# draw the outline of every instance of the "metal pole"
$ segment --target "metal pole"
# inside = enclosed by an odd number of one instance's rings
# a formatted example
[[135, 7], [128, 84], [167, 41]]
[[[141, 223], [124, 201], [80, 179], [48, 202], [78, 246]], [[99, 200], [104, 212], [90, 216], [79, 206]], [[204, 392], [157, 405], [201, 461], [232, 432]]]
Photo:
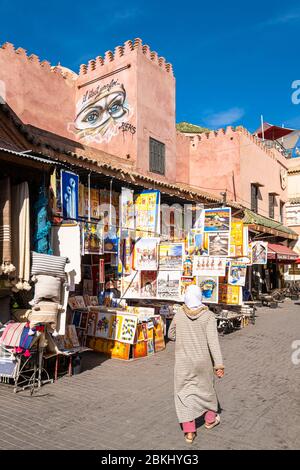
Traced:
[[261, 115], [261, 123], [262, 137], [263, 142], [264, 140], [264, 132], [263, 119], [263, 115]]
[[88, 176], [88, 219], [90, 222], [91, 218], [91, 194], [90, 181], [91, 173], [89, 173]]

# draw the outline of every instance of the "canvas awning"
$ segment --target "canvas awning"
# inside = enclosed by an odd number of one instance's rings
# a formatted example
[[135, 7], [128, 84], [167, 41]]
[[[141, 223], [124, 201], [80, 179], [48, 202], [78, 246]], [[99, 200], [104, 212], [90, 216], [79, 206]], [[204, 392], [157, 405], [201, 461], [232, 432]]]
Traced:
[[294, 130], [295, 129], [286, 128], [270, 124], [264, 121], [263, 126], [263, 133], [261, 127], [260, 127], [256, 130], [254, 134], [258, 136], [260, 138], [264, 137], [264, 139], [269, 140], [276, 140], [285, 136], [293, 132]]
[[268, 246], [268, 259], [273, 260], [277, 260], [281, 262], [287, 262], [291, 263], [296, 262], [297, 258], [298, 259], [299, 255], [290, 248], [280, 244], [275, 244], [269, 243]]

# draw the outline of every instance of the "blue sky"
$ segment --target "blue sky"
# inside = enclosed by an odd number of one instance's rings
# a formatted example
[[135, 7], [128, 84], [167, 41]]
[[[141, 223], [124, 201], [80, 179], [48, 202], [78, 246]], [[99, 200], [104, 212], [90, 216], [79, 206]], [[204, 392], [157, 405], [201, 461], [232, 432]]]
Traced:
[[1, 14], [0, 43], [10, 41], [17, 47], [22, 47], [55, 65], [59, 62], [77, 72], [80, 64], [120, 45], [126, 40], [138, 37], [173, 64], [177, 83], [177, 121], [187, 121], [213, 128], [242, 124], [252, 131], [258, 127], [261, 113], [268, 122], [300, 128], [300, 105], [291, 104], [292, 82], [300, 78], [299, 63], [300, 1], [256, 0], [249, 2], [200, 1], [177, 2], [166, 0], [146, 2], [112, 0], [108, 1], [80, 2], [66, 0], [36, 1], [18, 1], [0, 0]]

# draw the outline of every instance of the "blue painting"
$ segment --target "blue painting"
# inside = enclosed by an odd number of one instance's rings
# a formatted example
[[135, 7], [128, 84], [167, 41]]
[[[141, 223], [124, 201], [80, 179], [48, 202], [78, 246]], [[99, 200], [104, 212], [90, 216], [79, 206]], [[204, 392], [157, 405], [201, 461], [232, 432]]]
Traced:
[[61, 198], [63, 213], [63, 219], [73, 219], [78, 220], [78, 197], [79, 179], [78, 175], [74, 174], [74, 173], [62, 170], [61, 173]]

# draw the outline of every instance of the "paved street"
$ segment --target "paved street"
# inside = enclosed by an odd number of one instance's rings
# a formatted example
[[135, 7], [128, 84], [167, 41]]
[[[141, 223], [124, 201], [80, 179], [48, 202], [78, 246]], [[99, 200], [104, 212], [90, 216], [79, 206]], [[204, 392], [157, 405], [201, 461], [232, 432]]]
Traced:
[[[15, 395], [12, 389], [0, 384], [0, 449], [190, 449], [185, 443], [176, 419], [173, 401], [173, 366], [174, 344], [169, 343], [166, 350], [150, 358], [129, 363], [106, 359], [100, 355], [92, 353], [85, 357], [85, 372], [72, 378], [64, 377], [54, 384], [44, 386], [40, 392], [32, 397], [26, 392]], [[300, 337], [300, 303], [287, 301], [277, 309], [259, 308], [257, 323], [242, 330], [220, 338], [225, 360], [226, 377], [216, 384], [222, 408], [221, 425], [208, 432], [202, 425], [198, 430], [198, 436], [192, 447], [198, 449], [300, 449], [299, 423], [300, 419], [300, 367], [291, 363], [291, 343]]]

